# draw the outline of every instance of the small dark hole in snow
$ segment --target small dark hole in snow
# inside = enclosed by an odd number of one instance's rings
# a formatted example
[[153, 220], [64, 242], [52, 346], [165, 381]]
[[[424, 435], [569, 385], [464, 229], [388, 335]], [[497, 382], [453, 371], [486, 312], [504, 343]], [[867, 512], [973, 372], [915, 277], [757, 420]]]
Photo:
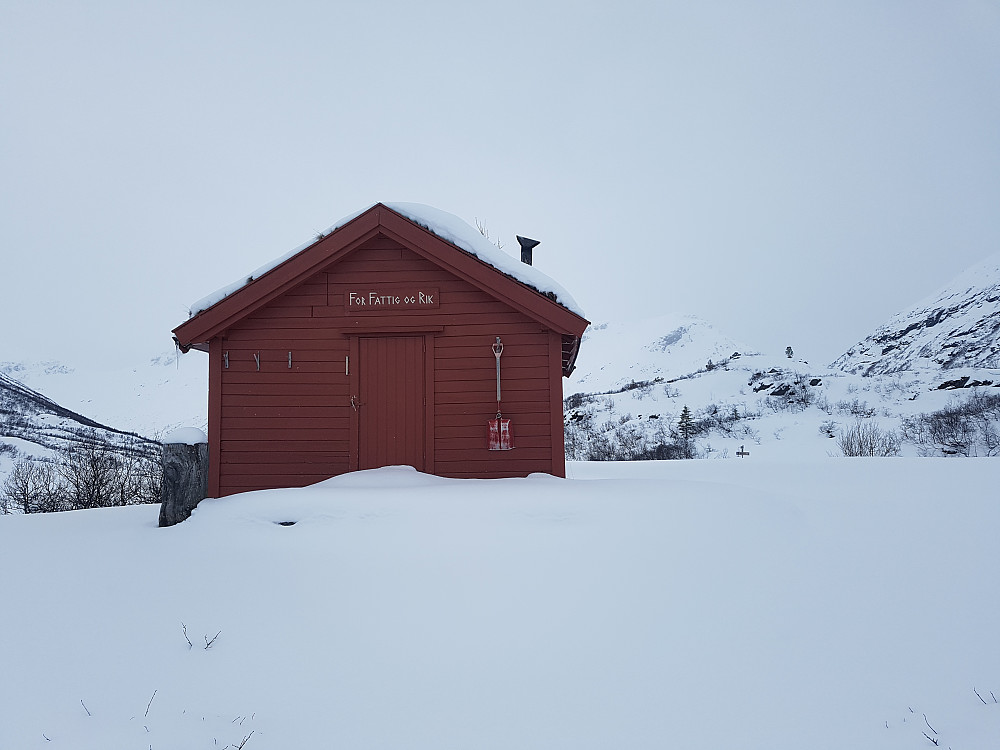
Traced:
[[277, 522], [278, 525], [285, 526], [291, 526], [295, 524], [297, 522], [293, 521], [280, 521], [282, 522]]

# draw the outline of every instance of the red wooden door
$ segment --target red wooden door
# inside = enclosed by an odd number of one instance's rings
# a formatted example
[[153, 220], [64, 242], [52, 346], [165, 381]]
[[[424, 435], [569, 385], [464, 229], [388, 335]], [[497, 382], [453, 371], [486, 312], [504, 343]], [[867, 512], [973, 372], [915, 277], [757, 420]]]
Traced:
[[391, 465], [408, 465], [424, 471], [426, 414], [425, 397], [425, 349], [423, 336], [360, 338], [359, 343], [358, 445], [359, 469], [365, 469]]

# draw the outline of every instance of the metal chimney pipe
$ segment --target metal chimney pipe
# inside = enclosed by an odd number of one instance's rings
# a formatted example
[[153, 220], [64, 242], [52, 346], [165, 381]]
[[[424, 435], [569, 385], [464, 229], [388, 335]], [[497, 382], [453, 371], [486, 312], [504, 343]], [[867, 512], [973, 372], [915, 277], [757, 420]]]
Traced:
[[519, 236], [515, 236], [521, 248], [521, 261], [528, 265], [532, 265], [532, 252], [533, 248], [540, 244], [540, 241]]

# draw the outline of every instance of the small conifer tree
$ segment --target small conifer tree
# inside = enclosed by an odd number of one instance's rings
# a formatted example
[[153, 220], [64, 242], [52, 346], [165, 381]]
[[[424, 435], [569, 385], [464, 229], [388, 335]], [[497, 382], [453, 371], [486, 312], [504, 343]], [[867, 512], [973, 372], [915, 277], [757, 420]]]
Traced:
[[685, 404], [680, 415], [678, 427], [684, 444], [684, 454], [685, 458], [691, 458], [692, 456], [690, 445], [690, 438], [693, 431], [693, 419], [690, 410]]

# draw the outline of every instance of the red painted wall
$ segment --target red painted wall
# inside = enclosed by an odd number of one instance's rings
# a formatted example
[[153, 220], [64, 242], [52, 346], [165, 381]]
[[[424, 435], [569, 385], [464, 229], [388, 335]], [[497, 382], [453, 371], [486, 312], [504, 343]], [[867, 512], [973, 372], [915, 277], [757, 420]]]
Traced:
[[[210, 343], [210, 496], [220, 496], [252, 489], [306, 485], [346, 471], [404, 459], [421, 470], [448, 477], [500, 477], [542, 472], [564, 475], [561, 364], [562, 336], [389, 238], [378, 237], [240, 321]], [[496, 361], [491, 347], [498, 335], [502, 340], [502, 410], [512, 424], [514, 451], [487, 451], [487, 421], [496, 414]], [[373, 291], [401, 300], [358, 306], [359, 297], [370, 303]], [[426, 299], [409, 304], [405, 298], [423, 291]]]

